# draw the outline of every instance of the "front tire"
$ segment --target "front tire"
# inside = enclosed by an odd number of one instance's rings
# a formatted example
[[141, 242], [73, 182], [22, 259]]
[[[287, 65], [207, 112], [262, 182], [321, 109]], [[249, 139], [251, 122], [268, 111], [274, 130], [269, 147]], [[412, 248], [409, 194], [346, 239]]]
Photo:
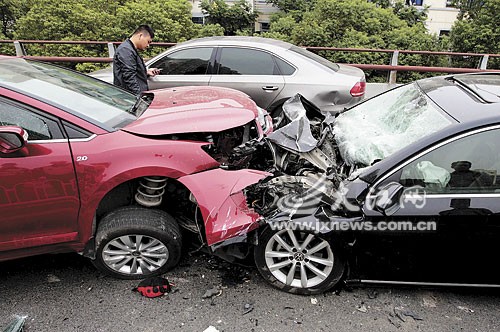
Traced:
[[256, 265], [262, 276], [273, 286], [290, 293], [305, 295], [319, 294], [333, 287], [341, 280], [345, 267], [341, 251], [333, 245], [332, 241], [312, 232], [296, 230], [274, 230], [269, 227], [264, 230], [259, 239], [259, 243], [255, 248], [254, 252]]
[[174, 218], [164, 211], [134, 206], [130, 206], [115, 210], [104, 217], [99, 224], [96, 236], [96, 259], [92, 261], [98, 269], [105, 273], [121, 279], [142, 279], [149, 276], [159, 275], [164, 273], [175, 266], [180, 261], [182, 242], [181, 232], [178, 225]]

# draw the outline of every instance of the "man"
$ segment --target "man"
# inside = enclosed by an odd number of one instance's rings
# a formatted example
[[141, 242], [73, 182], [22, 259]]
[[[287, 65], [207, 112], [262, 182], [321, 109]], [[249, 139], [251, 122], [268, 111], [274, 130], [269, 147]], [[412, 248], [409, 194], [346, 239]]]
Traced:
[[159, 70], [155, 68], [151, 68], [147, 70], [143, 60], [138, 53], [138, 51], [144, 51], [152, 41], [154, 33], [151, 27], [147, 25], [140, 25], [129, 38], [119, 45], [113, 59], [113, 66], [114, 84], [125, 89], [138, 96], [143, 91], [149, 90], [147, 80], [148, 76], [154, 76], [158, 74]]

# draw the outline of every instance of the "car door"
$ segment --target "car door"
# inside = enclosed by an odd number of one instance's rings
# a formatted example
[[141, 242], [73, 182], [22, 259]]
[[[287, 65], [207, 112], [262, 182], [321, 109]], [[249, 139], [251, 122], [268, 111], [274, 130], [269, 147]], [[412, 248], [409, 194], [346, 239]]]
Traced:
[[374, 276], [378, 279], [411, 281], [415, 282], [500, 284], [500, 274], [494, 263], [500, 248], [500, 176], [500, 128], [498, 126], [472, 131], [434, 146], [400, 166], [389, 176], [379, 183], [373, 191], [373, 197], [382, 197], [386, 184], [397, 182], [404, 187], [403, 193], [388, 217], [377, 212], [376, 205], [367, 203], [374, 200], [368, 199], [365, 203], [365, 217], [375, 225], [389, 226], [393, 229], [375, 232], [367, 231], [360, 233], [357, 252], [362, 258], [359, 264], [365, 266], [364, 276], [370, 279]]
[[260, 107], [267, 109], [277, 97], [283, 89], [285, 85], [284, 79], [280, 72], [279, 67], [272, 54], [263, 50], [240, 47], [220, 47], [217, 53], [214, 74], [211, 79], [209, 85], [233, 88], [244, 92], [250, 96], [256, 103]]
[[64, 138], [58, 120], [44, 113], [29, 107], [0, 97], [0, 126], [13, 125], [21, 127], [28, 133], [28, 144], [23, 150], [8, 154], [0, 154], [0, 251], [4, 251], [67, 242], [77, 239], [77, 220], [79, 208], [79, 198], [77, 184], [68, 140]]
[[164, 56], [148, 64], [148, 68], [157, 68], [161, 70], [160, 74], [148, 79], [149, 88], [152, 90], [156, 89], [180, 86], [201, 85], [208, 85], [211, 78], [211, 60], [215, 53], [214, 47], [194, 47], [179, 50], [175, 50], [171, 52], [167, 52]]

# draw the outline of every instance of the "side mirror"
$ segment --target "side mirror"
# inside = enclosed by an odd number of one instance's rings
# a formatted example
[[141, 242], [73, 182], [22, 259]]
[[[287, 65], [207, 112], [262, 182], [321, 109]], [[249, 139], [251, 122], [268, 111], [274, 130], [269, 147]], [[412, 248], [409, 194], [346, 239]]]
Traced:
[[374, 209], [379, 212], [383, 213], [385, 216], [389, 216], [393, 214], [399, 210], [400, 206], [400, 202], [401, 196], [404, 191], [404, 187], [400, 183], [394, 182], [390, 182], [384, 186], [380, 188], [380, 189], [374, 198]]
[[28, 138], [28, 134], [23, 128], [15, 126], [0, 126], [0, 153], [7, 154], [15, 152], [23, 148], [27, 143]]

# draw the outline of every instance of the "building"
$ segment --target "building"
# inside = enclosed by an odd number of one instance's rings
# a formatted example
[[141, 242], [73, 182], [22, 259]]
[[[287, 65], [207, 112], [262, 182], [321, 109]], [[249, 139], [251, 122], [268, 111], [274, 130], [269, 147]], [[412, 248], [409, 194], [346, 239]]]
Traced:
[[413, 5], [419, 7], [423, 8], [428, 6], [428, 18], [425, 23], [427, 28], [430, 33], [434, 33], [440, 35], [446, 35], [450, 32], [451, 28], [456, 20], [459, 13], [459, 9], [452, 7], [452, 0], [413, 0]]
[[[255, 25], [255, 31], [267, 31], [269, 28], [270, 16], [274, 13], [278, 12], [280, 10], [265, 1], [267, 0], [247, 0], [251, 5], [254, 10], [260, 13], [260, 14]], [[204, 22], [204, 17], [200, 7], [201, 0], [189, 0], [192, 4], [192, 18], [193, 22], [203, 24]], [[236, 2], [235, 0], [226, 0], [225, 2], [229, 4]]]

